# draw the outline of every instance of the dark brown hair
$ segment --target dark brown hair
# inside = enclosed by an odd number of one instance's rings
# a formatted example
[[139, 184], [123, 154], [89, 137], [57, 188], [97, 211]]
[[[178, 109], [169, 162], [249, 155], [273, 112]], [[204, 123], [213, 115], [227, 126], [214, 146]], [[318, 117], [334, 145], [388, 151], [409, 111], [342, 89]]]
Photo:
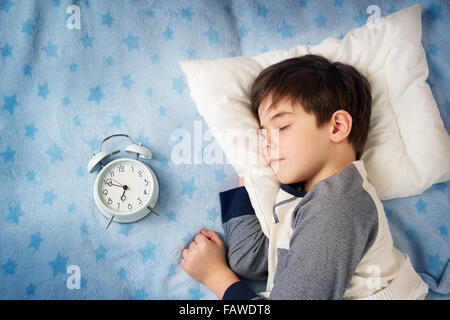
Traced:
[[270, 108], [276, 108], [279, 101], [286, 98], [294, 105], [299, 102], [306, 112], [315, 114], [317, 127], [321, 127], [328, 122], [335, 111], [340, 110], [346, 110], [352, 117], [352, 127], [348, 139], [355, 151], [356, 161], [360, 159], [368, 134], [370, 123], [372, 98], [370, 85], [366, 78], [350, 65], [338, 62], [331, 62], [322, 56], [308, 54], [300, 57], [288, 59], [272, 65], [262, 70], [253, 83], [251, 91], [251, 111], [259, 121], [258, 109], [262, 101], [271, 94], [273, 99]]

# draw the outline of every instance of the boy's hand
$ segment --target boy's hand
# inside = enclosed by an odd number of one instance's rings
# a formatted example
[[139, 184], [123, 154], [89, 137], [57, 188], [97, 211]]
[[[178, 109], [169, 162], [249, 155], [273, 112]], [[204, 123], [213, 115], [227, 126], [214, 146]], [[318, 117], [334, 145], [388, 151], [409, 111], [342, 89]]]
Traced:
[[182, 251], [182, 256], [181, 265], [185, 271], [197, 280], [203, 283], [214, 274], [224, 268], [228, 268], [226, 260], [224, 243], [216, 232], [203, 229], [200, 233], [195, 236], [194, 241], [190, 243], [189, 248]]
[[219, 298], [222, 298], [223, 294], [228, 287], [239, 279], [227, 265], [225, 253], [225, 247], [223, 242], [215, 231], [210, 231], [203, 229], [200, 234], [196, 235], [193, 242], [191, 242], [188, 249], [182, 250], [182, 255], [181, 266], [192, 277], [208, 286]]

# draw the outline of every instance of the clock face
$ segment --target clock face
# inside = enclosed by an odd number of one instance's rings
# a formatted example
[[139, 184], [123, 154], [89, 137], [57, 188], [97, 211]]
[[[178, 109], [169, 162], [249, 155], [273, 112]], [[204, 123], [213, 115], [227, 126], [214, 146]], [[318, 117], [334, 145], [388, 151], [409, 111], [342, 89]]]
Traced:
[[115, 214], [120, 214], [122, 215], [131, 214], [141, 209], [147, 205], [151, 199], [154, 187], [151, 174], [149, 170], [145, 165], [138, 162], [127, 159], [119, 159], [105, 166], [100, 175], [98, 181], [98, 196], [100, 200], [107, 209]]

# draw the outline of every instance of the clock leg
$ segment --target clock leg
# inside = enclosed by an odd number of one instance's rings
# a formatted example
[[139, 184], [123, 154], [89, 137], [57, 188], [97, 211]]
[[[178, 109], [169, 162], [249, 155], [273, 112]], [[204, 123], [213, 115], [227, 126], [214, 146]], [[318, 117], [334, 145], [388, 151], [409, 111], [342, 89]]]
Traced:
[[159, 215], [152, 207], [148, 206], [147, 208], [154, 213], [159, 216]]
[[106, 227], [107, 230], [113, 220], [115, 216], [113, 215], [112, 215]]

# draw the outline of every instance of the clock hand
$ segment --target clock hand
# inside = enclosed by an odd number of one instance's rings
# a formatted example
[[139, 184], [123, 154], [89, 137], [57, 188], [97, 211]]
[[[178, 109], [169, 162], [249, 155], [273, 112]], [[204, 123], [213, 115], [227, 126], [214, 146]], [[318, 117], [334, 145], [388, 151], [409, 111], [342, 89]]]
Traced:
[[117, 185], [112, 183], [109, 185], [116, 186], [123, 188], [123, 186], [119, 185]]
[[123, 192], [122, 196], [120, 198], [123, 202], [126, 198], [125, 195], [125, 191], [129, 188], [126, 186], [127, 185], [123, 186], [124, 191]]
[[111, 178], [111, 180], [116, 181], [114, 182], [118, 183], [120, 186], [125, 187], [129, 188], [125, 185], [123, 185], [115, 180]]
[[118, 182], [115, 180], [111, 178], [111, 180], [112, 180], [119, 184], [124, 190], [122, 196], [120, 198], [123, 202], [126, 198], [125, 195], [125, 191], [129, 189], [130, 188], [126, 185], [123, 185]]
[[112, 179], [107, 179], [105, 183], [109, 186], [117, 186], [123, 188], [123, 185], [120, 184], [120, 185], [115, 184], [110, 181]]

